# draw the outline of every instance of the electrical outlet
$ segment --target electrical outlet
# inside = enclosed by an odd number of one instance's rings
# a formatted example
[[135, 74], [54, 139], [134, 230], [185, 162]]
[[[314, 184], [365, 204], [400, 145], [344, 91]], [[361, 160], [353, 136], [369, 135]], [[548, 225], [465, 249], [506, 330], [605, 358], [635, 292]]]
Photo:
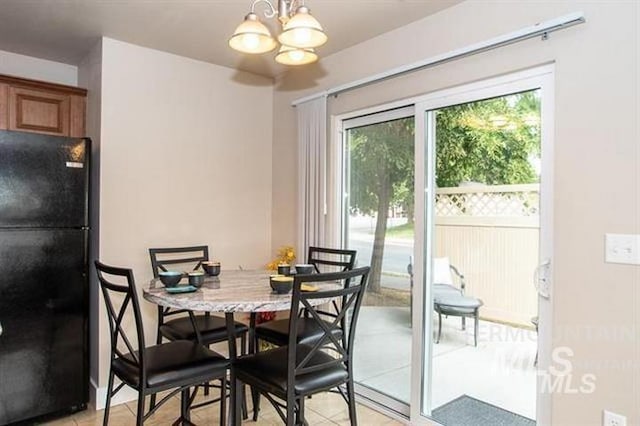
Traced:
[[603, 412], [603, 426], [627, 426], [627, 420], [625, 416], [605, 410]]

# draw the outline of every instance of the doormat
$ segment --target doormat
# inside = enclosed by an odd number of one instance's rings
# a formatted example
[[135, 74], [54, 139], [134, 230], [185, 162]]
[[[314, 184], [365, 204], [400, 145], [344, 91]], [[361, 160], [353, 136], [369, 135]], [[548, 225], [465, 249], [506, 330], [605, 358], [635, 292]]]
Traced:
[[463, 395], [433, 410], [432, 415], [433, 419], [446, 426], [536, 426], [536, 421], [487, 403], [466, 395]]

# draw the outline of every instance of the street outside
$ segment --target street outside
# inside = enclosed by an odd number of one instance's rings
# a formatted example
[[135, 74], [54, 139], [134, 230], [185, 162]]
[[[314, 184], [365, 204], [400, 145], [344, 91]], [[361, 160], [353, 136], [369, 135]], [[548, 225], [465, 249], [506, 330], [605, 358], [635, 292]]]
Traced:
[[[413, 254], [413, 238], [394, 238], [386, 237], [382, 267], [381, 287], [409, 291], [410, 283], [407, 267]], [[368, 216], [349, 216], [348, 248], [357, 250], [357, 265], [370, 265], [373, 243], [376, 218]], [[406, 218], [389, 218], [387, 222], [387, 228], [400, 225], [406, 223]]]

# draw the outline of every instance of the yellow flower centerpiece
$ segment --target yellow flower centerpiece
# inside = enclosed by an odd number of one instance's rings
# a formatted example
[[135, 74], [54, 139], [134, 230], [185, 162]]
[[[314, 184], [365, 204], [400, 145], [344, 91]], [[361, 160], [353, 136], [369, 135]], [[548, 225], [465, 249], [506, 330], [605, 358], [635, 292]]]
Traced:
[[286, 265], [290, 266], [294, 262], [296, 258], [295, 249], [291, 246], [282, 246], [278, 251], [275, 259], [267, 264], [267, 270], [277, 270], [279, 265]]

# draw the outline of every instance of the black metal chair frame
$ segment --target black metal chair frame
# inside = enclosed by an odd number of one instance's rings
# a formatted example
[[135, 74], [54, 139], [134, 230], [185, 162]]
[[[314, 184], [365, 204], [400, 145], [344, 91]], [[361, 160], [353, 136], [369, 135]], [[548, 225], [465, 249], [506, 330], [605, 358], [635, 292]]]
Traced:
[[[336, 272], [342, 272], [354, 269], [357, 253], [355, 250], [337, 249], [310, 246], [308, 252], [307, 260], [309, 264], [313, 265], [316, 273], [322, 273], [320, 266], [325, 265], [339, 268]], [[272, 339], [267, 336], [260, 335], [257, 331], [254, 336], [254, 342], [253, 346], [258, 352], [260, 339], [276, 345], [281, 343]], [[331, 255], [335, 256], [346, 257], [347, 261], [331, 260], [316, 256], [319, 254]], [[298, 315], [302, 315], [305, 311], [305, 309], [301, 309]], [[333, 302], [335, 308], [337, 309], [337, 305]]]
[[[181, 410], [180, 417], [173, 424], [193, 424], [190, 420], [190, 412], [196, 393], [195, 389], [192, 394], [189, 389], [201, 383], [216, 380], [221, 380], [221, 388], [226, 388], [227, 376], [227, 367], [217, 371], [213, 370], [204, 377], [199, 377], [179, 380], [163, 386], [151, 387], [147, 386], [146, 355], [147, 350], [145, 343], [141, 312], [132, 269], [113, 267], [95, 261], [96, 270], [104, 298], [109, 321], [111, 344], [110, 367], [107, 389], [107, 395], [103, 422], [104, 426], [108, 425], [111, 398], [126, 385], [132, 387], [138, 391], [136, 425], [142, 425], [146, 419], [155, 413], [162, 405], [179, 392], [181, 393]], [[115, 373], [113, 367], [115, 360], [120, 360], [128, 364], [138, 371], [138, 384], [122, 381], [114, 390]], [[135, 324], [137, 349], [133, 345], [122, 326], [122, 322], [129, 307], [132, 307]], [[144, 409], [144, 398], [148, 395], [152, 395], [172, 388], [177, 388], [166, 395], [145, 414]], [[105, 275], [125, 277], [127, 285], [115, 283], [108, 280]], [[226, 408], [226, 399], [222, 398], [220, 408], [221, 424], [224, 424]], [[123, 296], [121, 304], [117, 307], [111, 296], [114, 293]], [[118, 347], [120, 339], [125, 346], [128, 354], [123, 353]]]
[[[351, 425], [357, 424], [353, 375], [353, 346], [355, 331], [370, 268], [364, 267], [347, 271], [297, 276], [294, 278], [292, 300], [289, 325], [289, 337], [287, 353], [287, 365], [286, 392], [276, 393], [260, 385], [260, 380], [252, 380], [252, 376], [242, 370], [242, 367], [234, 368], [234, 375], [236, 379], [247, 384], [269, 400], [282, 420], [289, 426], [296, 424], [305, 424], [304, 415], [304, 401], [307, 396], [332, 389], [336, 387], [348, 405]], [[305, 393], [296, 394], [294, 386], [297, 378], [302, 375], [323, 370], [335, 366], [343, 366], [348, 377], [343, 381], [328, 388], [313, 389]], [[313, 320], [324, 330], [317, 342], [304, 345], [297, 344], [298, 323], [301, 319], [297, 312], [304, 308], [309, 314], [307, 321]], [[303, 283], [324, 282], [344, 282], [343, 287], [339, 289], [323, 290], [312, 292], [301, 292], [301, 285]], [[309, 302], [314, 299], [338, 299], [342, 302], [335, 305], [338, 309], [335, 313], [324, 311], [319, 307], [315, 307]], [[319, 352], [329, 352], [336, 356], [329, 361], [321, 364], [309, 365], [310, 360]], [[302, 360], [296, 361], [296, 352], [303, 346], [310, 350]], [[334, 329], [341, 329], [341, 338], [337, 338]], [[333, 318], [330, 323], [324, 320], [327, 316]], [[359, 276], [360, 282], [353, 283]], [[346, 384], [346, 389], [341, 388]], [[258, 355], [246, 355], [249, 357]]]
[[[353, 269], [356, 261], [357, 251], [345, 249], [338, 249], [311, 246], [308, 248], [307, 263], [313, 265], [316, 273], [321, 273], [327, 271], [321, 271], [321, 266], [328, 266], [338, 270], [334, 272], [343, 272]], [[275, 345], [281, 345], [283, 341], [277, 341], [259, 332], [260, 328], [257, 328], [254, 336], [252, 347], [259, 353], [259, 341], [262, 340]], [[260, 403], [258, 394], [252, 391], [252, 396], [254, 409], [253, 420], [257, 422]], [[305, 319], [309, 317], [305, 309], [301, 309], [298, 315], [304, 315]], [[334, 300], [334, 307], [337, 312], [337, 307]]]
[[[339, 268], [338, 271], [345, 271], [353, 269], [356, 261], [357, 252], [355, 250], [326, 248], [322, 247], [310, 246], [308, 250], [307, 263], [313, 265], [317, 273], [326, 272], [320, 270], [319, 265], [333, 266]], [[336, 257], [338, 256], [342, 259], [346, 258], [346, 260], [330, 260], [317, 255], [327, 255]]]
[[[203, 262], [209, 261], [209, 249], [207, 245], [201, 245], [197, 246], [168, 248], [150, 248], [149, 252], [153, 274], [154, 278], [158, 278], [160, 271], [167, 271], [167, 265], [190, 264], [195, 262], [194, 271], [200, 268]], [[157, 345], [162, 343], [163, 337], [171, 340], [171, 337], [161, 334], [161, 328], [165, 323], [165, 318], [182, 314], [187, 314], [189, 317], [193, 326], [197, 342], [207, 346], [211, 344], [226, 342], [226, 339], [207, 342], [203, 342], [200, 331], [197, 326], [197, 315], [192, 311], [185, 309], [174, 309], [158, 305]], [[241, 349], [239, 353], [246, 354], [246, 348], [247, 332], [239, 333]], [[158, 255], [174, 255], [187, 254], [190, 253], [202, 253], [198, 255], [193, 255], [186, 257], [173, 257], [162, 260], [158, 258]], [[217, 398], [210, 401], [196, 405], [192, 408], [197, 408], [208, 404], [217, 402], [220, 398]], [[247, 418], [246, 397], [243, 400], [243, 407], [244, 417]], [[204, 385], [204, 394], [208, 396], [210, 386], [208, 383]], [[151, 397], [151, 408], [154, 407], [156, 400], [155, 395]], [[208, 318], [212, 315], [206, 311], [203, 315]], [[223, 393], [221, 389], [221, 397]]]

